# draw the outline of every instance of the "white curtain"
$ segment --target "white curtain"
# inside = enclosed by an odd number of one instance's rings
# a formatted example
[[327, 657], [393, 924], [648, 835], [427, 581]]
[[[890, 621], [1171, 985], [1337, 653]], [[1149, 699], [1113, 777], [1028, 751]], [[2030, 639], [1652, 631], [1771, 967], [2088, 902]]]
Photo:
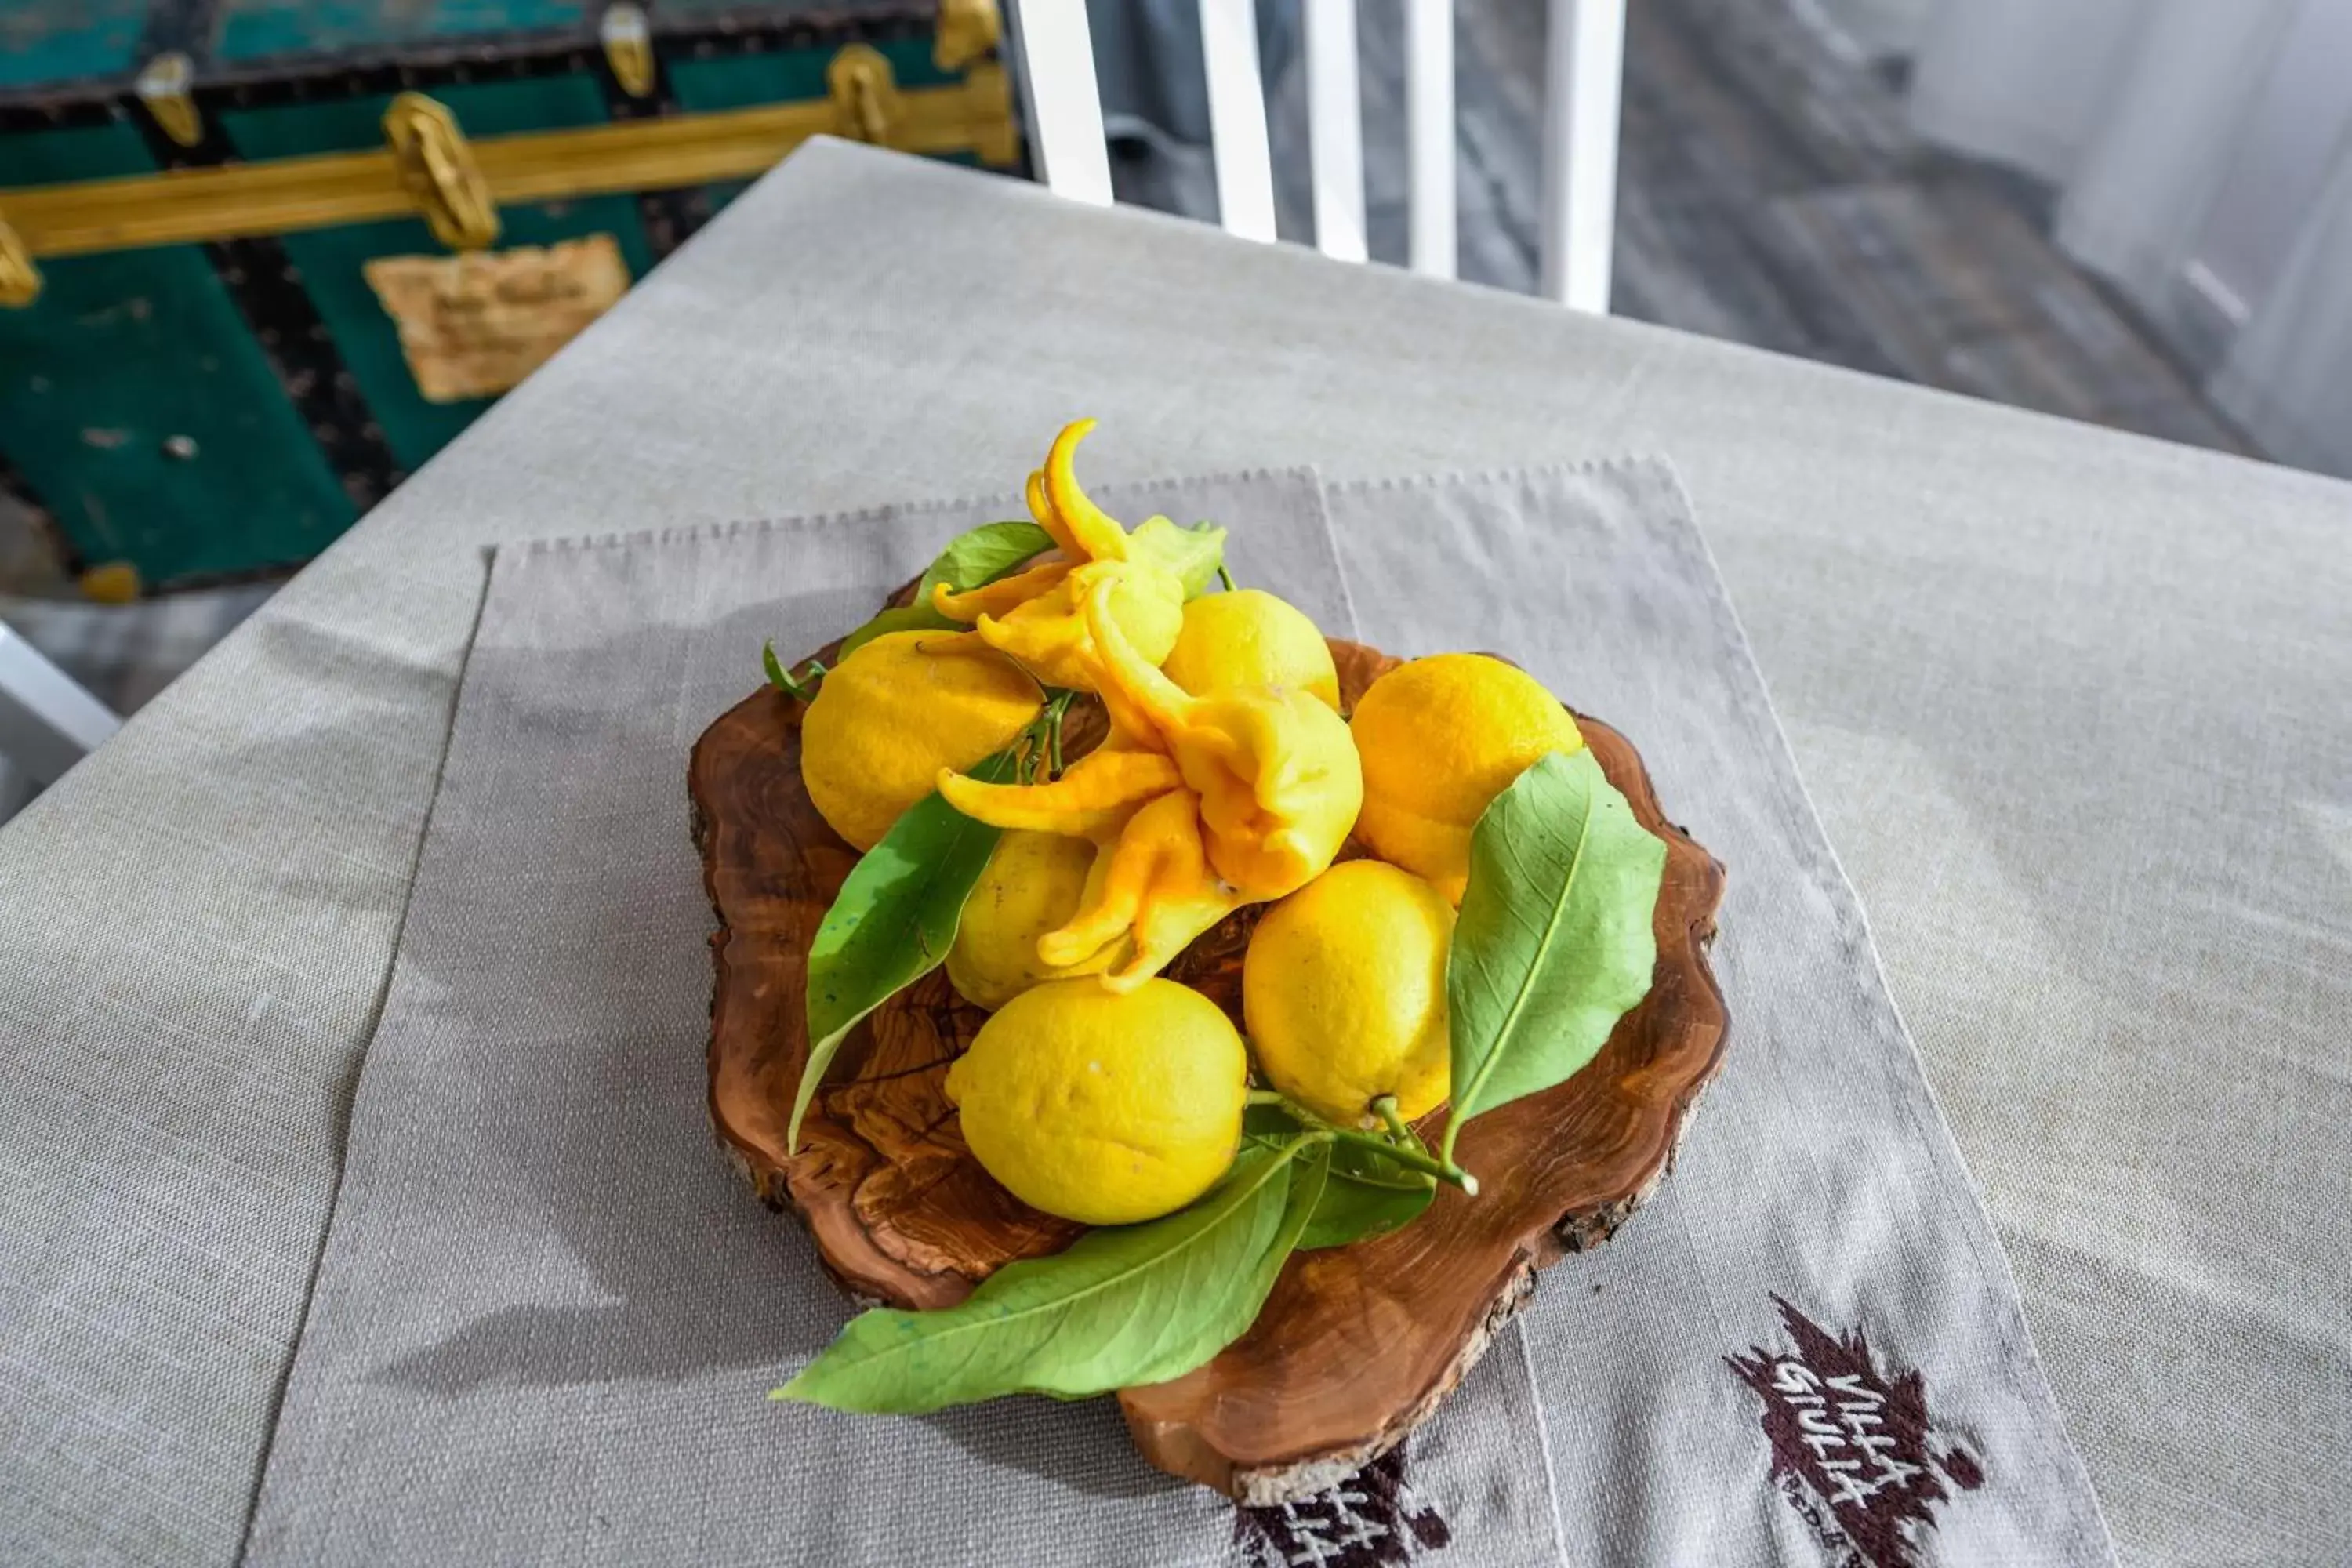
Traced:
[[2352, 152], [2336, 158], [2329, 187], [2298, 237], [2276, 286], [2232, 345], [2210, 387], [2216, 401], [2282, 461], [2352, 478]]
[[2267, 449], [2285, 460], [2352, 476], [2352, 0], [1943, 0], [1931, 17], [1915, 64], [1910, 112], [1921, 135], [1972, 154], [2021, 165], [2059, 185], [2054, 236], [2063, 248], [2116, 283], [2195, 361], [2215, 366], [2211, 394]]

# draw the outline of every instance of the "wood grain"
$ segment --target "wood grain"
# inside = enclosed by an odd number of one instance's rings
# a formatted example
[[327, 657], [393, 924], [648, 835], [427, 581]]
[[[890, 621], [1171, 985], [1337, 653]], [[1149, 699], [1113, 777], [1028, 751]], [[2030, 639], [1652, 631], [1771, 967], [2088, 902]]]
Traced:
[[[1309, 1496], [1384, 1453], [1433, 1410], [1533, 1290], [1536, 1271], [1612, 1234], [1662, 1181], [1694, 1100], [1722, 1063], [1728, 1017], [1705, 958], [1725, 879], [1720, 864], [1664, 817], [1638, 754], [1617, 731], [1579, 715], [1596, 760], [1669, 851], [1655, 921], [1659, 959], [1652, 990], [1589, 1066], [1566, 1084], [1486, 1114], [1464, 1131], [1456, 1154], [1484, 1183], [1475, 1201], [1447, 1188], [1420, 1221], [1391, 1237], [1292, 1259], [1254, 1329], [1208, 1364], [1181, 1379], [1119, 1394], [1133, 1439], [1152, 1463], [1256, 1505]], [[799, 703], [764, 689], [718, 720], [696, 744], [688, 778], [708, 888], [719, 920], [709, 1069], [711, 1118], [722, 1145], [765, 1201], [801, 1215], [835, 1277], [856, 1300], [919, 1309], [952, 1305], [1004, 1262], [1059, 1250], [1080, 1227], [1027, 1208], [996, 1184], [967, 1152], [942, 1089], [946, 1068], [984, 1021], [935, 973], [878, 1009], [846, 1042], [805, 1121], [801, 1151], [787, 1154], [782, 1133], [805, 1051], [805, 955], [818, 922], [856, 857], [819, 819], [799, 783]], [[1257, 910], [1244, 910], [1202, 938], [1169, 972], [1238, 1016], [1240, 963]], [[1347, 704], [1396, 660], [1359, 645], [1333, 642]]]

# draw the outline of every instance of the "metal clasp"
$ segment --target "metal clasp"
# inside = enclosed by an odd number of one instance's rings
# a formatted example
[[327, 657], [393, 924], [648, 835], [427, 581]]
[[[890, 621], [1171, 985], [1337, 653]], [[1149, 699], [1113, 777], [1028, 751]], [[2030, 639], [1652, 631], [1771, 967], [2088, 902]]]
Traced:
[[996, 49], [1002, 37], [1002, 21], [995, 0], [940, 0], [933, 55], [934, 62], [941, 70], [954, 72]]
[[865, 44], [849, 44], [837, 52], [826, 68], [828, 90], [835, 110], [836, 131], [846, 138], [878, 144], [887, 144], [892, 126], [903, 117], [903, 107], [889, 62], [877, 50]]
[[492, 244], [499, 234], [499, 223], [491, 192], [453, 114], [441, 103], [419, 92], [402, 92], [383, 115], [384, 132], [403, 183], [436, 239], [454, 249], [478, 249]]
[[183, 147], [194, 147], [202, 139], [203, 126], [191, 95], [194, 68], [188, 55], [173, 50], [157, 56], [146, 63], [134, 80], [134, 92], [156, 123], [173, 142]]
[[994, 59], [984, 59], [972, 64], [962, 78], [973, 152], [984, 164], [1008, 168], [1019, 163], [1020, 146], [1013, 108], [1009, 78], [1003, 66]]
[[599, 23], [600, 40], [614, 79], [633, 98], [643, 98], [653, 92], [656, 79], [656, 62], [647, 15], [640, 5], [624, 2], [608, 5]]
[[32, 305], [41, 293], [42, 277], [33, 260], [28, 247], [16, 229], [0, 214], [0, 308], [21, 308]]

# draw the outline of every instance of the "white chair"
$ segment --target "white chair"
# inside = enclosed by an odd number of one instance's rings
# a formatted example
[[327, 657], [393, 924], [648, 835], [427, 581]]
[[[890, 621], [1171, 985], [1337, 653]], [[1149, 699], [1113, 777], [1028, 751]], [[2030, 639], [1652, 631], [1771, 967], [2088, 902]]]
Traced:
[[40, 784], [50, 784], [121, 728], [121, 719], [6, 626], [0, 623], [0, 757]]
[[[1548, 0], [1539, 291], [1573, 308], [1605, 313], [1610, 296], [1625, 0]], [[1046, 185], [1067, 197], [1109, 205], [1112, 187], [1084, 0], [1014, 0], [1013, 13], [1032, 155]], [[1318, 248], [1341, 260], [1365, 259], [1365, 217], [1354, 0], [1303, 0], [1313, 215]], [[1231, 233], [1265, 241], [1275, 238], [1273, 181], [1257, 58], [1255, 0], [1199, 0], [1221, 222]], [[1450, 278], [1456, 268], [1453, 0], [1402, 0], [1405, 6], [1410, 223], [1409, 263], [1415, 271]]]

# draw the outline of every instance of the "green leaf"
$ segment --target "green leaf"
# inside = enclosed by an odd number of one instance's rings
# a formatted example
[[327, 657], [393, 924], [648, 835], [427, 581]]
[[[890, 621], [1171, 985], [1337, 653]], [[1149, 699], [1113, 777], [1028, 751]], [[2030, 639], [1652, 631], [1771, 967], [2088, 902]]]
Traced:
[[1020, 1392], [1071, 1398], [1178, 1377], [1203, 1363], [1250, 1327], [1320, 1195], [1327, 1144], [1306, 1137], [1275, 1149], [1247, 1142], [1222, 1183], [1191, 1206], [1155, 1222], [1089, 1231], [1060, 1255], [1007, 1265], [955, 1308], [925, 1312], [876, 1310], [852, 1320], [831, 1346], [772, 1396], [864, 1413], [919, 1413]]
[[1301, 1251], [1339, 1247], [1395, 1231], [1417, 1218], [1435, 1198], [1436, 1179], [1407, 1169], [1360, 1144], [1335, 1143], [1332, 1147], [1329, 1173], [1319, 1202], [1297, 1245]]
[[1448, 966], [1453, 1103], [1441, 1157], [1450, 1160], [1459, 1129], [1477, 1115], [1565, 1081], [1597, 1054], [1619, 1019], [1647, 994], [1656, 957], [1652, 921], [1665, 858], [1664, 843], [1642, 827], [1588, 750], [1542, 757], [1491, 803], [1474, 829], [1468, 884], [1456, 924]]
[[1165, 517], [1154, 516], [1136, 527], [1129, 535], [1131, 556], [1160, 566], [1175, 574], [1183, 582], [1186, 599], [1201, 595], [1216, 580], [1223, 564], [1227, 529], [1204, 521], [1186, 530]]
[[933, 588], [944, 584], [953, 592], [965, 592], [1009, 575], [1054, 544], [1051, 537], [1041, 526], [1030, 521], [1008, 521], [982, 524], [952, 539], [919, 580], [912, 604], [884, 609], [845, 639], [835, 662], [880, 635], [910, 630], [961, 630], [961, 626], [932, 607]]
[[845, 660], [859, 647], [879, 637], [903, 631], [962, 630], [961, 626], [926, 604], [885, 608], [843, 640], [835, 662]]
[[813, 657], [806, 661], [808, 668], [806, 675], [796, 679], [784, 668], [774, 650], [772, 640], [763, 642], [762, 667], [771, 686], [797, 700], [806, 701], [813, 700], [819, 682], [826, 672], [826, 666]]
[[[858, 860], [818, 928], [809, 955], [806, 1000], [809, 1049], [788, 1125], [788, 1148], [796, 1148], [802, 1121], [834, 1056], [851, 1028], [883, 1001], [942, 962], [955, 938], [961, 910], [998, 841], [1000, 831], [961, 815], [935, 792], [906, 811], [882, 840]], [[972, 777], [1002, 783], [1013, 774], [1018, 752], [1007, 749], [971, 770]]]
[[1282, 1105], [1265, 1103], [1247, 1105], [1244, 1118], [1244, 1141], [1278, 1149], [1297, 1139], [1305, 1131], [1305, 1124]]
[[952, 539], [926, 572], [918, 586], [917, 602], [929, 605], [934, 586], [944, 584], [954, 592], [964, 592], [1007, 576], [1055, 544], [1051, 536], [1038, 524], [1022, 520], [985, 523]]
[[[1332, 1144], [1328, 1175], [1318, 1202], [1297, 1245], [1301, 1251], [1339, 1247], [1398, 1229], [1418, 1216], [1434, 1198], [1436, 1179], [1404, 1167], [1360, 1143], [1337, 1142]], [[1279, 1104], [1251, 1105], [1244, 1114], [1244, 1140], [1253, 1146], [1277, 1149], [1303, 1135], [1307, 1125]]]

